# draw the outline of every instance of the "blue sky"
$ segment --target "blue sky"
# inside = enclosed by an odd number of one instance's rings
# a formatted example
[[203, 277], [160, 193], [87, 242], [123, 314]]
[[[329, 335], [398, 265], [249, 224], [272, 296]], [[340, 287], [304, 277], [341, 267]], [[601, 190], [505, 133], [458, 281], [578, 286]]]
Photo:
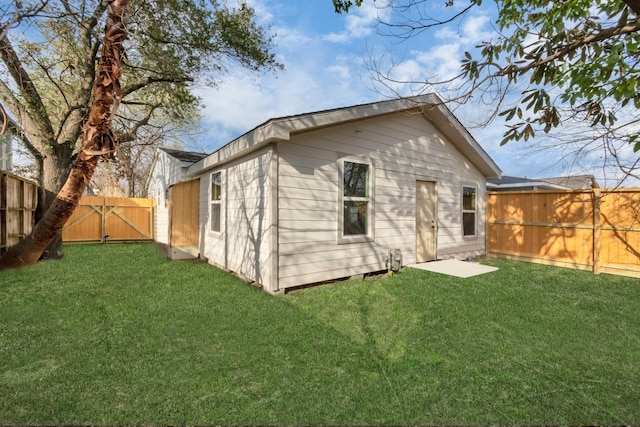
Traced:
[[[335, 14], [331, 0], [250, 0], [262, 25], [270, 25], [276, 36], [275, 54], [286, 69], [282, 72], [257, 75], [238, 69], [223, 77], [218, 89], [198, 90], [204, 104], [203, 117], [204, 139], [190, 148], [210, 152], [267, 120], [272, 118], [389, 99], [392, 95], [375, 84], [367, 67], [371, 58], [389, 62], [391, 57], [395, 63], [394, 76], [399, 80], [419, 79], [425, 76], [450, 77], [459, 70], [460, 61], [466, 50], [471, 50], [480, 42], [493, 36], [492, 19], [495, 15], [495, 3], [486, 2], [463, 20], [424, 34], [408, 43], [400, 44], [395, 40], [379, 35], [376, 28], [378, 14], [387, 12], [375, 7], [376, 3], [366, 0], [361, 8], [353, 8], [349, 14]], [[599, 163], [597, 150], [580, 164], [564, 159], [561, 150], [535, 150], [538, 138], [532, 143], [513, 142], [503, 146], [499, 145], [506, 125], [499, 120], [484, 128], [476, 126], [488, 113], [481, 105], [471, 103], [455, 110], [455, 114], [502, 169], [504, 175], [539, 177], [594, 173], [602, 184], [616, 185], [613, 179], [605, 184], [602, 168], [588, 166]], [[464, 7], [465, 2], [457, 0], [452, 8], [445, 8], [443, 0], [433, 0], [433, 16], [446, 16], [456, 9]], [[410, 94], [410, 88], [398, 87], [402, 94]]]

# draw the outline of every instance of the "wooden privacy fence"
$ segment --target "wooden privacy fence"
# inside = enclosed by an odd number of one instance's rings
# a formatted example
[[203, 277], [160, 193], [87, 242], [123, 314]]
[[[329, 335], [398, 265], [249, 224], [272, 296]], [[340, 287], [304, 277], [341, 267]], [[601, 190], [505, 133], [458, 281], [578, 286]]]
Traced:
[[8, 248], [16, 244], [32, 231], [35, 224], [35, 215], [37, 203], [37, 184], [4, 171], [0, 171], [0, 253], [4, 253]]
[[573, 268], [592, 270], [596, 274], [601, 272], [640, 277], [640, 189], [596, 189], [592, 190], [546, 192], [511, 192], [487, 193], [487, 253], [494, 255]]
[[96, 196], [83, 196], [74, 212], [65, 225], [62, 234], [63, 242], [96, 242], [119, 241], [148, 241], [154, 239], [154, 199], [108, 197]]

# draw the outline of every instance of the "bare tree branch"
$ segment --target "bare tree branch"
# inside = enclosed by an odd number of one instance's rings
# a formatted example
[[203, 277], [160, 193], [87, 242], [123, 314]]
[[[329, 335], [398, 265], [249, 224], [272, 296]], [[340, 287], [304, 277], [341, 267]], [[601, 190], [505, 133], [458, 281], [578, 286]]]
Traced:
[[6, 64], [7, 68], [15, 83], [20, 89], [25, 98], [26, 107], [24, 111], [27, 116], [38, 115], [39, 120], [34, 120], [41, 133], [43, 138], [52, 140], [54, 133], [53, 127], [49, 118], [46, 114], [46, 110], [39, 93], [23, 66], [7, 37], [5, 37], [0, 40], [0, 58]]

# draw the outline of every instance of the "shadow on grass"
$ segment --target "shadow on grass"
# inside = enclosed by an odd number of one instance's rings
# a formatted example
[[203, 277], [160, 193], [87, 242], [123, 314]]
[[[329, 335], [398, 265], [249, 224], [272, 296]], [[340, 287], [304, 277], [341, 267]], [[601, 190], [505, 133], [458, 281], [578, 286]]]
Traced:
[[[283, 297], [274, 297], [204, 263], [166, 261], [152, 245], [70, 246], [65, 259], [0, 276], [0, 389], [0, 424], [304, 424], [311, 425], [384, 424], [632, 424], [640, 419], [638, 408], [640, 373], [634, 357], [640, 350], [637, 313], [638, 288], [627, 282], [590, 282], [587, 277], [500, 261], [500, 272], [471, 279], [458, 279], [410, 269], [391, 278], [343, 282], [297, 291]], [[615, 321], [604, 314], [617, 304], [619, 308]], [[569, 283], [578, 278], [586, 283]]]

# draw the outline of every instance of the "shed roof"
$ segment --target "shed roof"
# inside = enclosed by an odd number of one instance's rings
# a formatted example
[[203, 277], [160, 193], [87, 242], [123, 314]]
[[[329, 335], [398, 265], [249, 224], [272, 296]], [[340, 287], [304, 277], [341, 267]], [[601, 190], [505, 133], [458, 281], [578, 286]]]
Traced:
[[290, 140], [291, 135], [299, 132], [322, 128], [398, 112], [413, 110], [420, 112], [427, 118], [488, 178], [499, 178], [502, 171], [491, 158], [444, 104], [435, 94], [423, 95], [376, 102], [271, 119], [267, 121], [227, 144], [189, 167], [188, 174], [193, 176], [228, 162], [273, 142]]

